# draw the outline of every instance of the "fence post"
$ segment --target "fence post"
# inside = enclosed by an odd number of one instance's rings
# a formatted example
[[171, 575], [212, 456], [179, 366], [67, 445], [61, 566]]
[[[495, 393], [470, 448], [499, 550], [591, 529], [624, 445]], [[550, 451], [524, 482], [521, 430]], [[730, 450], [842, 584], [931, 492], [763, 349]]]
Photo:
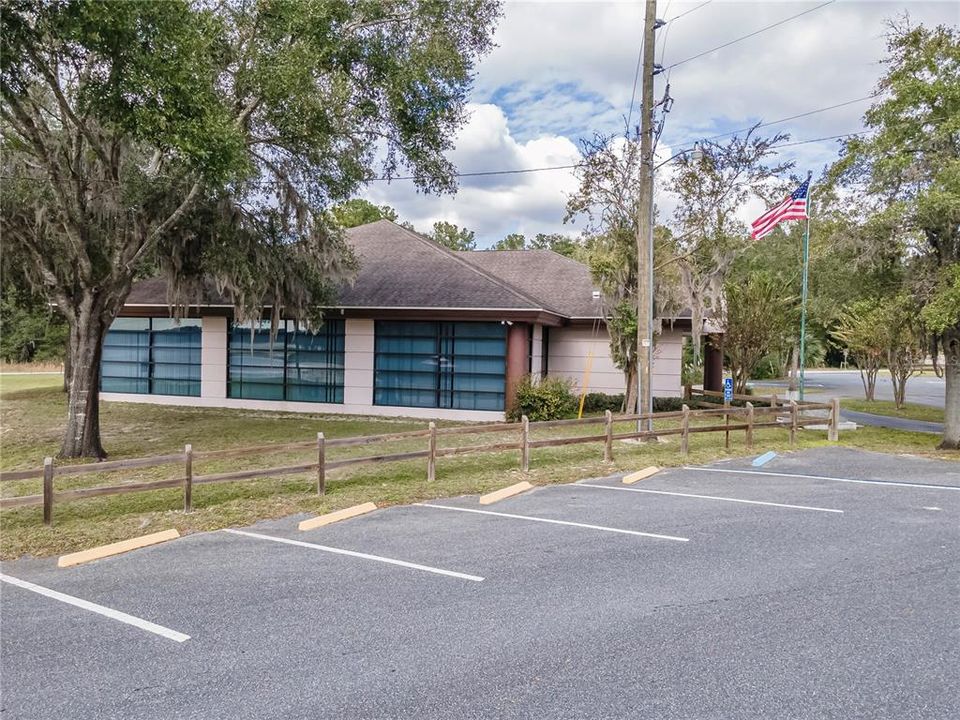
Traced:
[[185, 468], [183, 492], [184, 512], [188, 513], [192, 511], [192, 476], [193, 478], [192, 465], [193, 456], [192, 449], [192, 444], [186, 444], [184, 447], [184, 464]]
[[52, 519], [53, 503], [54, 499], [53, 494], [53, 482], [54, 472], [53, 459], [47, 456], [44, 460], [43, 493], [43, 523], [48, 526], [52, 524]]
[[521, 468], [523, 472], [529, 472], [529, 418], [524, 414], [521, 419], [521, 438], [520, 442], [521, 456]]
[[750, 401], [746, 402], [747, 416], [746, 439], [746, 448], [753, 448], [753, 436], [754, 414], [754, 406]]
[[612, 413], [609, 409], [605, 411], [605, 436], [604, 461], [609, 462], [613, 462], [613, 424]]
[[436, 423], [432, 420], [429, 424], [428, 452], [427, 473], [427, 481], [432, 483], [435, 479], [435, 473], [437, 442], [436, 427]]
[[828, 440], [834, 442], [839, 441], [839, 427], [840, 405], [839, 398], [833, 398], [831, 402], [831, 413], [828, 434]]
[[681, 436], [681, 452], [685, 457], [689, 452], [689, 427], [690, 409], [688, 405], [684, 404], [682, 407]]
[[774, 409], [778, 408], [778, 398], [775, 392], [770, 397], [770, 407]]
[[317, 494], [321, 496], [325, 494], [325, 436], [323, 432], [317, 432]]
[[798, 406], [796, 400], [790, 400], [790, 431], [789, 435], [790, 439], [790, 444], [794, 445], [796, 441], [796, 434], [798, 426]]
[[[730, 417], [728, 412], [724, 412], [724, 422], [726, 427], [725, 434], [725, 449], [730, 449], [730, 436], [729, 423]], [[724, 402], [724, 406], [725, 410], [729, 410], [730, 406], [730, 401], [725, 399]]]
[[684, 385], [684, 391], [683, 399], [689, 401], [692, 399], [692, 387], [689, 383]]

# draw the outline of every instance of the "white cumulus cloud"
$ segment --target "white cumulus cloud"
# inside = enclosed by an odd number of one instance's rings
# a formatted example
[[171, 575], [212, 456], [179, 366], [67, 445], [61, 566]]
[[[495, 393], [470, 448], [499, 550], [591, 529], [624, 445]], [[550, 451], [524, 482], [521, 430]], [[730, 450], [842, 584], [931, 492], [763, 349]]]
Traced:
[[[459, 190], [455, 196], [431, 196], [416, 193], [410, 181], [371, 183], [364, 196], [376, 204], [387, 204], [396, 208], [403, 219], [412, 222], [419, 230], [428, 231], [436, 220], [446, 220], [475, 231], [483, 247], [514, 231], [532, 236], [539, 232], [574, 232], [574, 228], [562, 226], [566, 197], [577, 188], [577, 183], [570, 170], [555, 170], [546, 172], [461, 178]], [[503, 110], [494, 104], [471, 104], [469, 120], [459, 134], [451, 158], [461, 171], [518, 170], [575, 164], [580, 156], [578, 148], [569, 138], [545, 133], [523, 143], [514, 138]]]

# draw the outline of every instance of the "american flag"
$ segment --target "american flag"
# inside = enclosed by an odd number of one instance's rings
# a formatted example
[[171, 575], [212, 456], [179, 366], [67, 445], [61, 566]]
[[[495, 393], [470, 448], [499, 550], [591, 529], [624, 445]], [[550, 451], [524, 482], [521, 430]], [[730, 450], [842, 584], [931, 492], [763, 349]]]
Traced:
[[770, 209], [753, 222], [751, 237], [756, 240], [760, 239], [771, 233], [778, 224], [783, 221], [808, 219], [808, 198], [810, 179], [809, 176], [793, 193], [785, 198], [782, 202]]

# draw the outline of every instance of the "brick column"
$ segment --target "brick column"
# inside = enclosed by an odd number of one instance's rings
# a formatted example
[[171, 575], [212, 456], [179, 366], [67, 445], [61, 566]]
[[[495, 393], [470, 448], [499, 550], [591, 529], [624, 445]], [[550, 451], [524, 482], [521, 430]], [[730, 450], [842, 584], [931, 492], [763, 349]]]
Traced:
[[505, 411], [511, 407], [515, 398], [517, 385], [522, 377], [528, 373], [529, 333], [529, 326], [525, 323], [515, 323], [507, 326], [506, 361], [505, 394]]
[[704, 347], [704, 371], [703, 386], [704, 390], [719, 391], [723, 390], [723, 355], [721, 349], [721, 337], [716, 335], [707, 335]]

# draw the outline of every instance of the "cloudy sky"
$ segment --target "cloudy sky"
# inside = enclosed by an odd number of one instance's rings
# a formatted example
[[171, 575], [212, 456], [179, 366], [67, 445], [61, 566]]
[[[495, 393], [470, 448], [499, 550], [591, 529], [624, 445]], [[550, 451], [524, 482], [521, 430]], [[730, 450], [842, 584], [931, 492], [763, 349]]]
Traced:
[[[714, 1], [658, 1], [658, 17], [668, 20], [690, 11], [657, 31], [657, 61], [666, 67], [806, 10], [811, 12], [750, 38], [672, 68], [668, 76], [675, 103], [667, 119], [658, 154], [665, 157], [699, 139], [867, 97], [883, 71], [885, 20], [908, 13], [913, 24], [955, 24], [960, 22], [960, 7], [955, 1], [880, 1], [838, 0], [817, 9], [824, 1], [765, 0], [758, 2]], [[642, 28], [642, 2], [507, 2], [495, 36], [497, 47], [479, 66], [469, 108], [469, 123], [460, 131], [452, 157], [460, 172], [524, 169], [576, 163], [580, 138], [621, 131], [630, 106]], [[377, 204], [389, 204], [420, 230], [429, 230], [435, 220], [447, 220], [476, 231], [479, 246], [488, 246], [509, 233], [563, 232], [575, 236], [580, 228], [562, 224], [566, 199], [577, 183], [568, 169], [524, 174], [462, 179], [456, 197], [419, 195], [409, 181], [371, 183], [363, 195]], [[867, 99], [772, 126], [766, 132], [789, 132], [792, 142], [859, 131]], [[783, 157], [797, 161], [797, 170], [818, 172], [837, 155], [836, 139], [782, 148]], [[656, 98], [661, 96], [666, 73], [657, 77]], [[660, 193], [657, 202], [668, 211], [672, 200]]]

